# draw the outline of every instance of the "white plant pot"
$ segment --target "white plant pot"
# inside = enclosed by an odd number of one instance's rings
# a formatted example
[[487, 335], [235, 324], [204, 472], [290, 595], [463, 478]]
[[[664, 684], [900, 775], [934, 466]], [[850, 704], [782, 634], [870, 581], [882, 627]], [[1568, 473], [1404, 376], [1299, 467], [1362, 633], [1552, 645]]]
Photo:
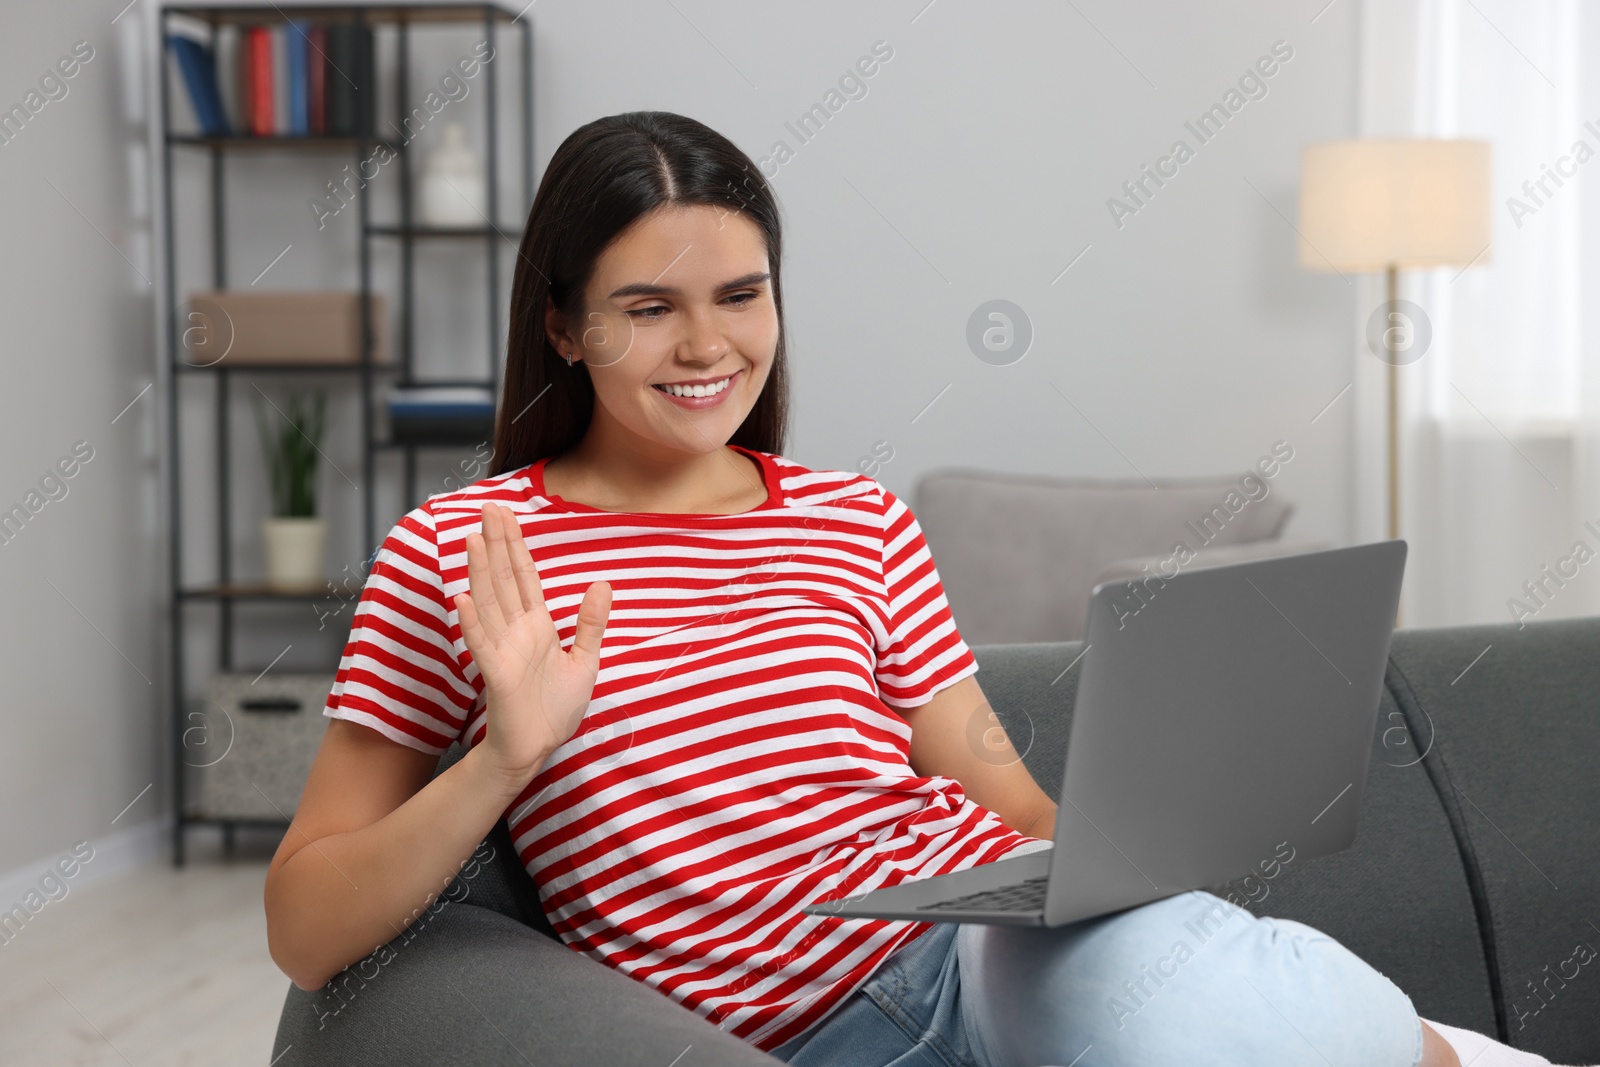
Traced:
[[325, 583], [324, 553], [326, 540], [326, 523], [321, 517], [272, 517], [263, 520], [262, 531], [267, 561], [268, 585], [287, 588], [318, 588]]

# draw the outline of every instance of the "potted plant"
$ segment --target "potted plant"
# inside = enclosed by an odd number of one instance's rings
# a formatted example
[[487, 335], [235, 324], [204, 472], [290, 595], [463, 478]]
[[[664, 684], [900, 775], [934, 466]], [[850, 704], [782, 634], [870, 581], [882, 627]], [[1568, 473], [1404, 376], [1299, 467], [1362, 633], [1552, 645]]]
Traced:
[[278, 417], [269, 420], [259, 390], [255, 399], [256, 416], [270, 478], [272, 501], [272, 515], [263, 520], [263, 540], [266, 552], [269, 585], [287, 588], [318, 588], [324, 581], [325, 522], [317, 513], [317, 477], [327, 395], [317, 391], [308, 405], [299, 393], [290, 394], [286, 411], [274, 407]]

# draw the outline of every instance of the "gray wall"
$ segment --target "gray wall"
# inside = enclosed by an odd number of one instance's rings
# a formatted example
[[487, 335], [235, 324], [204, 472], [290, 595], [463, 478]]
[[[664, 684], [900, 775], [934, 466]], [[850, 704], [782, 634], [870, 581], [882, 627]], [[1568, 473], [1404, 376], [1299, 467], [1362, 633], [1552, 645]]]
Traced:
[[[121, 106], [138, 86], [137, 69], [126, 65], [140, 27], [131, 15], [111, 24], [120, 6], [5, 3], [0, 58], [0, 106], [18, 105], [77, 41], [86, 41], [93, 55], [9, 141], [0, 145], [0, 309], [5, 331], [4, 407], [0, 423], [0, 507], [44, 503], [0, 550], [0, 597], [6, 606], [0, 652], [6, 742], [0, 754], [0, 873], [21, 870], [31, 881], [79, 839], [96, 843], [97, 855], [81, 875], [88, 879], [114, 861], [108, 840], [153, 842], [161, 786], [117, 817], [157, 777], [160, 671], [158, 616], [160, 540], [157, 503], [156, 392], [152, 385], [152, 270], [148, 257], [145, 159], [128, 152], [143, 134]], [[59, 483], [41, 480], [81, 441], [91, 458]]]
[[[538, 6], [541, 157], [572, 127], [599, 115], [637, 108], [679, 109], [719, 129], [759, 159], [780, 139], [796, 150], [775, 178], [789, 221], [788, 295], [800, 417], [792, 454], [811, 465], [849, 467], [885, 439], [896, 453], [879, 477], [895, 491], [908, 491], [920, 471], [942, 465], [1126, 478], [1240, 471], [1281, 437], [1297, 450], [1278, 487], [1301, 506], [1292, 533], [1342, 540], [1348, 536], [1348, 396], [1311, 426], [1311, 420], [1348, 382], [1350, 294], [1338, 276], [1303, 273], [1294, 264], [1294, 198], [1302, 142], [1353, 133], [1356, 59], [1353, 5], [1336, 5], [1312, 23], [1322, 3], [1159, 4], [1061, 3], [913, 3], [815, 4], [722, 18], [723, 7], [617, 4]], [[1295, 57], [1134, 216], [1115, 226], [1105, 202], [1181, 137], [1198, 144], [1185, 128], [1281, 38]], [[966, 347], [967, 317], [980, 303], [1000, 297], [1022, 306], [1036, 331], [1030, 353], [1011, 367], [985, 366]], [[805, 146], [786, 129], [880, 38], [895, 56]]]
[[[1296, 449], [1273, 488], [1299, 505], [1291, 536], [1350, 539], [1350, 394], [1312, 421], [1350, 380], [1352, 289], [1338, 278], [1297, 269], [1293, 228], [1300, 145], [1355, 130], [1355, 5], [1311, 3], [958, 3], [663, 4], [634, 2], [534, 5], [536, 171], [572, 129], [600, 115], [641, 108], [681, 111], [720, 130], [760, 161], [782, 140], [794, 154], [774, 170], [787, 224], [786, 290], [797, 421], [788, 454], [814, 467], [852, 468], [882, 440], [895, 452], [876, 477], [908, 498], [918, 473], [942, 466], [1132, 479], [1241, 472], [1281, 438]], [[138, 237], [144, 189], [129, 187], [112, 3], [103, 11], [11, 4], [5, 48], [11, 98], [79, 37], [93, 40], [97, 57], [0, 158], [7, 199], [4, 310], [12, 330], [0, 498], [15, 500], [79, 438], [98, 450], [63, 501], [50, 504], [0, 556], [0, 579], [12, 608], [4, 650], [11, 740], [0, 759], [0, 871], [14, 870], [96, 832], [149, 781], [158, 784], [119, 825], [154, 814], [165, 793], [159, 730], [161, 560], [152, 461], [155, 390], [112, 426], [109, 421], [153, 376], [151, 287], [43, 181], [46, 176], [155, 280]], [[355, 285], [353, 210], [318, 228], [307, 204], [345, 159], [247, 155], [232, 169], [230, 280], [242, 287], [287, 247], [258, 288]], [[486, 361], [481, 252], [435, 247], [421, 261], [419, 345], [429, 373], [473, 372]], [[210, 577], [213, 443], [205, 382], [193, 382], [185, 456], [188, 581]], [[354, 406], [337, 397], [323, 488], [334, 529], [329, 571], [360, 567]], [[292, 641], [285, 669], [332, 663], [348, 630], [348, 612], [318, 635], [302, 609], [257, 613], [239, 661], [260, 668]], [[244, 574], [259, 573], [262, 478], [247, 395], [235, 407], [235, 555]], [[966, 342], [969, 315], [992, 298], [1019, 304], [1034, 331], [1027, 356], [1003, 367], [978, 360]], [[182, 230], [179, 290], [207, 286], [204, 166], [188, 157], [176, 175]], [[1208, 144], [1186, 129], [1281, 39], [1294, 53]], [[807, 144], [788, 129], [881, 40], [894, 52]], [[1136, 213], [1115, 223], [1106, 202], [1182, 137], [1195, 153]], [[478, 38], [471, 31], [419, 39], [413, 70], [418, 95]], [[397, 494], [399, 463], [382, 460], [379, 533], [411, 504]], [[472, 449], [429, 457], [421, 485], [431, 492]], [[481, 146], [481, 95], [456, 110]], [[505, 38], [500, 87], [515, 92], [513, 38]], [[203, 640], [191, 654], [192, 686], [212, 667]], [[393, 207], [383, 178], [370, 189], [375, 212]], [[379, 284], [393, 278], [393, 256], [378, 257]], [[515, 253], [502, 248], [502, 287]]]

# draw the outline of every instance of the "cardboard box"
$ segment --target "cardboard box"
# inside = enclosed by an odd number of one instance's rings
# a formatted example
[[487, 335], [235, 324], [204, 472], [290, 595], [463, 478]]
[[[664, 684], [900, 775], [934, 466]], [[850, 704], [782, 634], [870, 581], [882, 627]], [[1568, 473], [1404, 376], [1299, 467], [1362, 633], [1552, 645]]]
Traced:
[[[184, 320], [180, 325], [178, 357], [192, 366], [241, 365], [259, 363], [360, 364], [361, 352], [360, 292], [319, 290], [277, 291], [193, 291], [188, 297]], [[384, 294], [371, 293], [374, 341], [373, 362], [385, 365], [389, 359], [387, 303]]]

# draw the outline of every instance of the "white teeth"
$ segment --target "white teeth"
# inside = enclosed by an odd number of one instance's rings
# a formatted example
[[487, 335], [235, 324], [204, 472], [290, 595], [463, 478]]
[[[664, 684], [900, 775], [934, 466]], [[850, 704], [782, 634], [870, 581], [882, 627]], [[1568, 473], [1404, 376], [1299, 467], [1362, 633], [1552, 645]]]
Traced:
[[715, 395], [726, 389], [731, 380], [731, 376], [709, 386], [699, 385], [688, 387], [673, 385], [658, 385], [655, 387], [679, 397], [703, 397]]

